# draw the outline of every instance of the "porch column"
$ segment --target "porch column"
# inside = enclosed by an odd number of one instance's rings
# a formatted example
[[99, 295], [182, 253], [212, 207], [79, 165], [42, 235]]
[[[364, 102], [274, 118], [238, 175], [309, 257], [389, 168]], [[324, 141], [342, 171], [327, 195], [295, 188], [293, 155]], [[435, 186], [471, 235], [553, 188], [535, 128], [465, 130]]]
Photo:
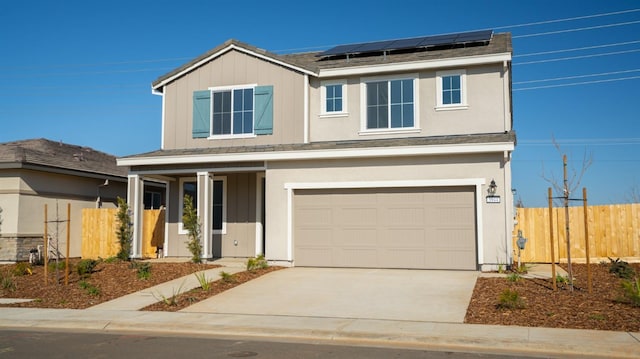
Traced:
[[127, 200], [132, 216], [131, 216], [133, 228], [131, 258], [142, 259], [142, 239], [143, 213], [144, 209], [143, 202], [143, 194], [144, 186], [142, 178], [138, 175], [128, 175], [128, 193]]
[[197, 210], [201, 224], [201, 243], [203, 248], [202, 259], [212, 259], [212, 212], [212, 180], [213, 174], [209, 172], [198, 172], [197, 175], [198, 198], [197, 205], [198, 206]]

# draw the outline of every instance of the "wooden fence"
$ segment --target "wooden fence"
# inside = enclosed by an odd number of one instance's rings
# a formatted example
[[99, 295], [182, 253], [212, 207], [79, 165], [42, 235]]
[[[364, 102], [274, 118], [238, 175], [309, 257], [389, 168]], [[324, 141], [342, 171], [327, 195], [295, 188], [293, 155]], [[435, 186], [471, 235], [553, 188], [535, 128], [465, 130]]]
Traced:
[[[616, 205], [587, 206], [588, 221], [589, 253], [591, 262], [606, 261], [608, 257], [634, 261], [640, 261], [640, 204], [622, 204]], [[516, 216], [517, 224], [514, 231], [513, 247], [517, 257], [517, 247], [516, 243], [518, 230], [522, 230], [522, 235], [528, 239], [525, 248], [521, 253], [523, 262], [537, 262], [548, 263], [552, 262], [550, 247], [549, 208], [517, 208]], [[572, 261], [581, 262], [586, 262], [585, 247], [584, 211], [583, 206], [569, 207], [569, 223]], [[553, 221], [555, 253], [555, 261], [567, 262], [567, 244], [565, 230], [565, 208], [553, 208]]]
[[[116, 233], [118, 223], [116, 219], [117, 209], [113, 208], [105, 209], [93, 209], [90, 208], [82, 210], [82, 248], [81, 252], [82, 258], [107, 258], [117, 255], [120, 247]], [[165, 210], [145, 210], [143, 214], [142, 256], [146, 258], [156, 258], [156, 248], [164, 243], [164, 236]]]

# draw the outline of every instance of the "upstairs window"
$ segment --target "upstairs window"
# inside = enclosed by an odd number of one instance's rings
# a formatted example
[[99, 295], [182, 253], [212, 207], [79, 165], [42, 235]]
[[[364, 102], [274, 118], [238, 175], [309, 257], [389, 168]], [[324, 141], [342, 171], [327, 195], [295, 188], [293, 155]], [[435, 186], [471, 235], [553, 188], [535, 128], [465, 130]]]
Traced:
[[467, 104], [466, 99], [466, 73], [464, 70], [439, 72], [436, 74], [437, 80], [437, 109], [459, 109], [466, 108]]
[[394, 79], [379, 81], [372, 81], [364, 82], [366, 97], [365, 101], [366, 111], [366, 130], [394, 129], [415, 128], [415, 117], [416, 113], [415, 98], [415, 78], [409, 78], [407, 79]]
[[195, 91], [193, 95], [193, 113], [192, 132], [193, 138], [206, 138], [213, 139], [222, 138], [253, 137], [257, 135], [269, 135], [273, 133], [273, 86], [257, 86], [249, 85], [245, 86], [210, 88], [209, 90]]
[[327, 81], [321, 83], [321, 115], [326, 116], [338, 116], [347, 114], [347, 104], [346, 81]]

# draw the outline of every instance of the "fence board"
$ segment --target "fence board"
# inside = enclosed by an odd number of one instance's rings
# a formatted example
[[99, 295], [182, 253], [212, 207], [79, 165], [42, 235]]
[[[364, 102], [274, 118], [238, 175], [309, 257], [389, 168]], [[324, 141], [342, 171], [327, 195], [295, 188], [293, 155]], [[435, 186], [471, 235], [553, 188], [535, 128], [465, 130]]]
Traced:
[[[640, 204], [625, 204], [594, 206], [587, 207], [591, 261], [606, 260], [607, 257], [629, 260], [640, 260]], [[513, 246], [517, 252], [517, 247], [516, 243], [518, 230], [522, 230], [523, 235], [528, 241], [525, 249], [521, 254], [523, 260], [527, 262], [551, 262], [549, 230], [549, 208], [517, 208], [516, 214], [517, 224], [514, 229]], [[569, 223], [572, 261], [582, 262], [586, 260], [585, 242], [584, 211], [582, 206], [569, 207]], [[554, 220], [554, 239], [556, 246], [556, 261], [567, 261], [567, 254], [565, 224], [565, 209], [561, 208], [553, 208], [552, 213]]]
[[[104, 208], [98, 209], [88, 208], [82, 210], [82, 248], [81, 252], [82, 258], [107, 258], [117, 255], [120, 247], [116, 234], [118, 224], [116, 219], [117, 209], [111, 208]], [[164, 240], [164, 210], [145, 210], [143, 214], [142, 256], [146, 258], [152, 258], [156, 256], [156, 250], [159, 245], [161, 248]]]

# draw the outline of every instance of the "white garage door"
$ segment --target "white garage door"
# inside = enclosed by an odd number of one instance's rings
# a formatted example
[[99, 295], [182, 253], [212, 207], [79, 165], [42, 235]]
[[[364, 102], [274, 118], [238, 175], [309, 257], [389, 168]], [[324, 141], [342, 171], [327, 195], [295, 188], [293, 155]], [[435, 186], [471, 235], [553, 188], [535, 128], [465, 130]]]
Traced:
[[296, 190], [294, 194], [294, 265], [299, 266], [393, 268], [454, 269], [476, 270], [477, 266], [476, 253], [475, 196], [473, 187], [439, 187], [435, 188], [395, 188]]

